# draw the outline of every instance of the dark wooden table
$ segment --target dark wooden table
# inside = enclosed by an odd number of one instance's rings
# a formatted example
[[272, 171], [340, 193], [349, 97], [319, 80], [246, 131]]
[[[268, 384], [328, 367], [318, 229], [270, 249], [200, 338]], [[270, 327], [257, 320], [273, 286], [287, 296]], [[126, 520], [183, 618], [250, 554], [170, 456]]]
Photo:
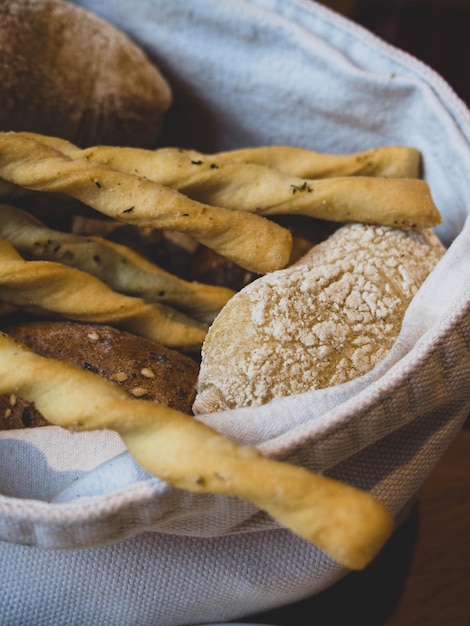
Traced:
[[393, 536], [374, 562], [364, 571], [351, 574], [323, 593], [298, 603], [277, 610], [247, 618], [242, 621], [280, 626], [470, 626], [470, 423], [467, 423], [431, 473], [421, 490], [415, 505], [405, 522]]

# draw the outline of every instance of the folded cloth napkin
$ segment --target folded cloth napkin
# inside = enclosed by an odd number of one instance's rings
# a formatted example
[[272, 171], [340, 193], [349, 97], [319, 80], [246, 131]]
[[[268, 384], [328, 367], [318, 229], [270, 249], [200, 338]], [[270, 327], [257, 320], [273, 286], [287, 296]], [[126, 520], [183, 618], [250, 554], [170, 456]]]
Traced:
[[[425, 175], [444, 222], [435, 230], [449, 249], [410, 305], [399, 339], [387, 358], [368, 374], [345, 385], [278, 400], [264, 406], [197, 417], [235, 439], [258, 446], [266, 455], [282, 458], [366, 489], [383, 501], [396, 516], [414, 496], [470, 411], [470, 177], [470, 112], [440, 76], [414, 58], [390, 46], [358, 26], [310, 0], [172, 0], [78, 0], [80, 4], [117, 25], [142, 46], [170, 80], [176, 97], [163, 139], [166, 143], [210, 151], [273, 143], [298, 145], [325, 152], [346, 153], [383, 145], [401, 144], [417, 147], [423, 154]], [[52, 426], [40, 429], [0, 433], [0, 558], [4, 568], [0, 593], [0, 617], [9, 626], [33, 624], [174, 626], [233, 619], [295, 601], [326, 588], [343, 575], [345, 570], [311, 545], [283, 529], [249, 503], [220, 496], [190, 494], [175, 489], [141, 469], [126, 451], [120, 438], [113, 432], [73, 433]]]

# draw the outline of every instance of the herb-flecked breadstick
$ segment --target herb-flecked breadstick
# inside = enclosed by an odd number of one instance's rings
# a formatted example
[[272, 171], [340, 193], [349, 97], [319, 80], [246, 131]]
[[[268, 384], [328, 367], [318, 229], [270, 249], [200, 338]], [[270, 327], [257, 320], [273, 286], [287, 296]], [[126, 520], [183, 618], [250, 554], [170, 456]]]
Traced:
[[374, 176], [398, 178], [416, 178], [420, 175], [421, 154], [416, 148], [405, 146], [381, 146], [368, 150], [346, 154], [330, 154], [294, 146], [279, 145], [252, 147], [220, 152], [207, 158], [215, 157], [218, 163], [251, 163], [271, 167], [280, 171], [287, 175], [310, 179], [350, 176]]
[[97, 161], [122, 171], [132, 171], [174, 189], [200, 202], [261, 215], [303, 215], [338, 222], [356, 221], [391, 226], [435, 226], [442, 220], [431, 196], [429, 185], [425, 181], [414, 178], [394, 178], [359, 176], [347, 176], [318, 179], [304, 179], [285, 175], [273, 168], [255, 164], [218, 163], [208, 158], [195, 158], [176, 149], [163, 149], [156, 151], [130, 148], [98, 147], [84, 149], [79, 155], [93, 161]]
[[72, 157], [101, 163], [117, 170], [142, 176], [178, 191], [193, 199], [206, 204], [263, 215], [275, 215], [298, 214], [338, 222], [360, 222], [398, 227], [407, 226], [432, 227], [440, 223], [441, 217], [431, 195], [429, 186], [425, 181], [414, 178], [395, 178], [364, 176], [339, 176], [321, 179], [306, 179], [286, 175], [271, 167], [254, 163], [239, 163], [225, 162], [193, 152], [172, 148], [153, 150], [120, 147], [98, 146], [80, 150], [68, 142], [55, 138], [37, 136], [39, 140], [58, 147]]
[[58, 231], [47, 227], [32, 215], [17, 207], [0, 204], [0, 235], [12, 244], [21, 254], [33, 259], [55, 261], [83, 270], [97, 277], [117, 292], [139, 297], [152, 301], [160, 302], [184, 311], [193, 317], [207, 323], [212, 322], [221, 309], [234, 294], [232, 290], [202, 283], [186, 281], [164, 270], [127, 247], [99, 237], [84, 236]]
[[369, 563], [386, 541], [393, 528], [392, 517], [382, 504], [370, 495], [345, 484], [310, 472], [303, 468], [267, 458], [254, 447], [241, 445], [183, 413], [149, 401], [131, 399], [111, 382], [71, 364], [40, 357], [0, 332], [0, 393], [14, 393], [35, 404], [39, 410], [51, 423], [75, 430], [112, 429], [119, 433], [131, 454], [143, 468], [178, 488], [193, 492], [220, 494], [244, 498], [269, 514], [281, 524], [317, 546], [346, 567], [360, 569]]
[[[421, 155], [417, 148], [405, 146], [381, 146], [367, 150], [346, 154], [331, 154], [295, 146], [272, 145], [243, 148], [208, 154], [189, 149], [171, 148], [160, 148], [153, 151], [156, 155], [156, 165], [160, 156], [164, 160], [168, 152], [176, 151], [194, 161], [210, 162], [216, 166], [229, 163], [260, 165], [273, 168], [289, 176], [311, 179], [350, 176], [375, 176], [397, 178], [416, 178], [420, 175]], [[34, 138], [46, 140], [48, 144], [58, 148], [68, 154], [81, 149], [70, 142], [59, 138], [30, 133], [24, 133]]]
[[0, 302], [34, 313], [46, 314], [77, 321], [103, 323], [116, 326], [166, 346], [188, 351], [199, 350], [207, 330], [207, 326], [167, 306], [157, 303], [149, 303], [141, 299], [116, 293], [98, 279], [83, 271], [50, 261], [25, 261], [10, 243], [0, 237]]
[[287, 230], [261, 216], [207, 205], [193, 200], [173, 189], [139, 176], [119, 171], [95, 162], [91, 163], [84, 158], [72, 158], [60, 151], [30, 136], [9, 132], [0, 134], [0, 176], [9, 182], [36, 191], [59, 192], [76, 199], [105, 215], [121, 221], [137, 225], [183, 232], [244, 268], [261, 274], [283, 267], [288, 263], [292, 246], [292, 237]]

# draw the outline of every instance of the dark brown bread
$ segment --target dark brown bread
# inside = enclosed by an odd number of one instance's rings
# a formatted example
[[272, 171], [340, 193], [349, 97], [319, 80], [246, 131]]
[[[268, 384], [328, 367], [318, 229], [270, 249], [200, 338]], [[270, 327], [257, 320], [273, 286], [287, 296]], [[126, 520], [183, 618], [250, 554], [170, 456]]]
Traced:
[[49, 423], [36, 408], [34, 404], [27, 401], [13, 394], [8, 395], [0, 395], [0, 430], [9, 430], [45, 426], [49, 425]]
[[0, 129], [6, 131], [31, 131], [63, 137], [83, 147], [99, 143], [145, 147], [152, 147], [156, 142], [164, 116], [172, 101], [172, 94], [168, 82], [140, 48], [119, 30], [91, 13], [62, 0], [3, 0], [0, 4], [0, 79], [2, 86], [0, 97]]
[[[39, 355], [69, 362], [96, 373], [120, 386], [132, 397], [156, 401], [189, 414], [194, 399], [199, 365], [190, 357], [129, 333], [106, 325], [48, 321], [29, 321], [9, 326], [5, 330], [11, 337], [30, 348]], [[0, 430], [47, 425], [46, 421], [33, 405], [14, 395], [0, 396]]]

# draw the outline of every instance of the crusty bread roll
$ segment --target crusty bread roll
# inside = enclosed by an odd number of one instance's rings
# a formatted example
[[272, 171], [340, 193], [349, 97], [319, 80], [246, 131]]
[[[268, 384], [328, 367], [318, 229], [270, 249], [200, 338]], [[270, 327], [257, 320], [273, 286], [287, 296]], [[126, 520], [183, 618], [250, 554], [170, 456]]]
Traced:
[[[156, 401], [189, 414], [195, 395], [198, 368], [198, 364], [190, 357], [164, 347], [154, 342], [106, 325], [56, 321], [26, 321], [6, 327], [7, 334], [40, 355], [72, 363], [114, 382], [132, 397]], [[14, 395], [0, 396], [0, 429], [5, 429], [41, 426], [49, 424], [33, 405]]]
[[0, 80], [2, 87], [0, 98], [0, 129], [6, 131], [31, 131], [59, 136], [70, 140], [83, 147], [99, 143], [147, 147], [152, 147], [156, 142], [164, 116], [172, 101], [171, 89], [167, 81], [136, 44], [114, 27], [91, 13], [62, 0], [3, 0], [0, 5]]
[[197, 395], [192, 411], [197, 414], [265, 403], [275, 398], [344, 383], [369, 371], [385, 357], [399, 333], [406, 308], [422, 283], [444, 252], [444, 248], [431, 230], [404, 230], [353, 223], [342, 227], [291, 267], [261, 277], [236, 294], [222, 310], [209, 330], [203, 345]]

